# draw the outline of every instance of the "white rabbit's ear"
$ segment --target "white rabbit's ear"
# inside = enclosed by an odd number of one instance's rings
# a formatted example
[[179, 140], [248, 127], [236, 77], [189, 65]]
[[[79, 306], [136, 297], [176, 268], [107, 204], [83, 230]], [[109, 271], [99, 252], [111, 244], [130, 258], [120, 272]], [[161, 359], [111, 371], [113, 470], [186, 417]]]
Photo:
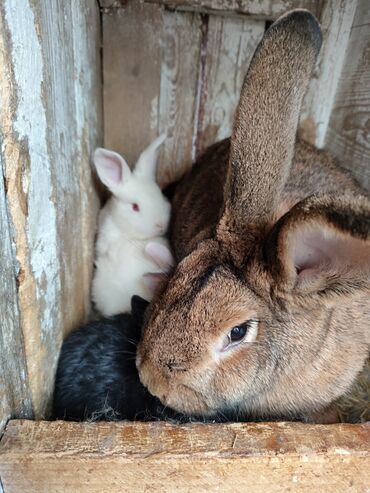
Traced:
[[97, 148], [94, 153], [93, 157], [93, 161], [100, 179], [113, 193], [116, 187], [131, 176], [130, 168], [122, 156], [115, 152], [104, 148]]
[[156, 177], [156, 168], [159, 151], [159, 148], [166, 138], [166, 134], [162, 134], [153, 141], [141, 154], [139, 158], [135, 167], [135, 175], [144, 177], [149, 179], [155, 181]]
[[145, 253], [157, 264], [159, 268], [166, 272], [170, 271], [173, 266], [175, 265], [175, 261], [170, 249], [166, 246], [157, 242], [148, 242], [145, 248]]
[[152, 297], [155, 295], [167, 278], [166, 274], [158, 273], [147, 273], [143, 275], [143, 280], [145, 285], [149, 291]]
[[175, 264], [174, 258], [169, 248], [161, 243], [155, 242], [149, 242], [145, 248], [145, 253], [155, 262], [162, 272], [158, 273], [147, 273], [143, 275], [143, 279], [144, 283], [149, 290], [152, 296], [159, 290], [161, 286], [168, 278], [166, 274], [171, 271]]

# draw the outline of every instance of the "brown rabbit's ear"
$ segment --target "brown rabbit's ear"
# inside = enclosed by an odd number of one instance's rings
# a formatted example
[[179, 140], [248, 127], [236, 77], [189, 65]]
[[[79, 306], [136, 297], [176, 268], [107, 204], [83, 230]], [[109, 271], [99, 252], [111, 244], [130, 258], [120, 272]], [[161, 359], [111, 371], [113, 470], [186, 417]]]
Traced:
[[294, 10], [281, 17], [267, 30], [254, 55], [245, 78], [235, 119], [231, 142], [228, 175], [225, 190], [224, 210], [217, 232], [218, 239], [228, 242], [227, 236], [234, 235], [246, 236], [248, 231], [253, 231], [253, 226], [268, 223], [273, 215], [282, 190], [288, 175], [292, 158], [301, 103], [322, 42], [321, 30], [314, 16], [305, 10]]
[[265, 244], [265, 256], [275, 279], [278, 289], [303, 295], [317, 293], [324, 294], [350, 294], [362, 289], [370, 290], [370, 201], [364, 197], [348, 197], [336, 198], [328, 196], [326, 197], [311, 197], [299, 203], [280, 219], [273, 228]]

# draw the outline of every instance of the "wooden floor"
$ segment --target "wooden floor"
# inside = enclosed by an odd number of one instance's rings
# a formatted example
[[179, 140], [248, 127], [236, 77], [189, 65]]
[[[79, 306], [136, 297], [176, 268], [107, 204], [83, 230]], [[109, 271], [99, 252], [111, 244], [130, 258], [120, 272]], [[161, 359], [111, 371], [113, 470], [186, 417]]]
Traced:
[[179, 426], [161, 422], [141, 423], [76, 423], [15, 420], [9, 422], [0, 444], [0, 476], [5, 493], [151, 492], [238, 492], [275, 493], [292, 491], [306, 492], [365, 493], [370, 491], [370, 424], [307, 425], [302, 423], [192, 424]]

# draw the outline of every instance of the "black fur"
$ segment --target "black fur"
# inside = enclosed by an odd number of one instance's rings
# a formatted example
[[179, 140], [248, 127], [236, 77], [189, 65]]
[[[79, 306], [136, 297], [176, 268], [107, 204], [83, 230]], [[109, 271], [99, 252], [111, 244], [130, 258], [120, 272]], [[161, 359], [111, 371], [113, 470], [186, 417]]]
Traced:
[[128, 419], [145, 421], [162, 419], [182, 423], [190, 421], [221, 421], [237, 420], [236, 412], [221, 414], [210, 419], [199, 416], [186, 416], [163, 406], [159, 400], [150, 394], [140, 382], [135, 364], [136, 346], [141, 336], [144, 314], [148, 303], [136, 295], [132, 299], [132, 314], [123, 314], [91, 322], [71, 333], [63, 344], [60, 355], [56, 375], [53, 406], [53, 418], [74, 421], [94, 421], [103, 420], [108, 421]]
[[70, 334], [62, 347], [56, 375], [53, 410], [54, 418], [74, 421], [91, 420], [118, 420], [127, 419], [131, 420], [170, 419], [183, 420], [181, 416], [161, 404], [159, 400], [151, 395], [140, 383], [135, 363], [136, 345], [140, 337], [143, 317], [147, 302], [138, 297], [132, 297], [132, 314], [123, 314], [89, 323]]

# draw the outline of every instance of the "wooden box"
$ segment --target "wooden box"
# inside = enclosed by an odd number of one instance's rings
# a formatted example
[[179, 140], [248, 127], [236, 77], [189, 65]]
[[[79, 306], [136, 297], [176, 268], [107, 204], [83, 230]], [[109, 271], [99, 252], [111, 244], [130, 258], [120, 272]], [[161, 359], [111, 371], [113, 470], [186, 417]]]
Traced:
[[305, 7], [317, 15], [323, 27], [324, 45], [303, 106], [300, 131], [309, 142], [331, 151], [370, 191], [370, 8], [368, 0], [99, 0], [2, 0], [0, 7], [0, 204], [0, 428], [0, 491], [9, 492], [221, 491], [301, 491], [370, 492], [370, 430], [368, 424], [319, 426], [289, 423], [276, 423], [178, 426], [161, 423], [77, 424], [39, 421], [48, 417], [58, 354], [65, 335], [88, 316], [94, 240], [99, 199], [90, 163], [91, 150], [102, 144], [123, 154], [132, 164], [142, 149], [163, 130], [169, 136], [161, 154], [158, 176], [163, 185], [175, 180], [208, 145], [230, 134], [233, 114], [246, 68], [267, 25], [280, 14], [294, 7]]

